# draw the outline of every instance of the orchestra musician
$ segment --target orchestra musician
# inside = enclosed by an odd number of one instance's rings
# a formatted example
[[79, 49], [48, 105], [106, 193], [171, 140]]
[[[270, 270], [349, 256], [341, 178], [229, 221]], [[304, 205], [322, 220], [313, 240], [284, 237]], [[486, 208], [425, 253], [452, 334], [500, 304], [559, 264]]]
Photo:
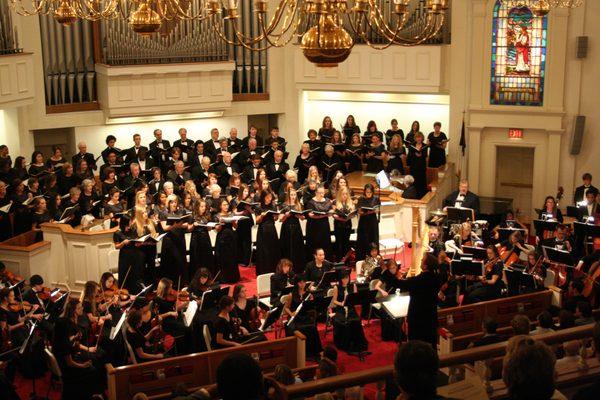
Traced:
[[197, 271], [204, 268], [210, 271], [215, 271], [215, 262], [209, 233], [213, 228], [206, 225], [213, 221], [209, 208], [205, 200], [198, 200], [193, 205], [193, 213], [194, 223], [189, 225], [188, 230], [192, 231], [190, 243], [190, 261], [189, 270], [190, 276], [195, 276]]
[[561, 211], [558, 207], [556, 199], [552, 196], [547, 196], [544, 203], [544, 208], [543, 206], [538, 215], [538, 219], [543, 220], [541, 219], [552, 221], [552, 220], [557, 221], [562, 224], [563, 222], [563, 216]]
[[586, 221], [590, 217], [594, 217], [598, 214], [600, 214], [600, 205], [596, 201], [596, 197], [599, 193], [597, 189], [593, 188], [589, 188], [586, 192], [584, 200], [586, 204], [579, 205], [578, 208], [580, 217], [582, 221]]
[[576, 205], [586, 199], [586, 194], [588, 190], [595, 189], [597, 193], [599, 189], [592, 185], [592, 175], [589, 173], [584, 173], [582, 177], [583, 185], [577, 187], [574, 193], [573, 202]]
[[303, 277], [313, 284], [315, 286], [319, 284], [325, 272], [327, 272], [333, 269], [333, 264], [325, 259], [325, 251], [321, 248], [317, 248], [314, 252], [314, 260], [307, 263], [304, 272]]
[[[216, 349], [241, 346], [248, 339], [249, 333], [247, 329], [242, 325], [239, 319], [233, 316], [233, 313], [235, 305], [234, 299], [229, 296], [223, 296], [219, 302], [219, 312], [213, 325], [214, 335], [212, 346]], [[255, 339], [251, 338], [249, 340], [253, 341]]]
[[160, 325], [155, 326], [147, 333], [143, 335], [140, 331], [143, 322], [142, 319], [143, 311], [139, 310], [131, 310], [127, 316], [127, 323], [126, 338], [133, 351], [137, 363], [145, 362], [164, 358], [164, 353], [152, 353], [150, 349], [148, 343], [152, 337], [155, 331], [161, 329]]
[[362, 264], [362, 268], [360, 273], [360, 277], [365, 279], [366, 282], [376, 279], [380, 279], [382, 272], [382, 268], [384, 261], [382, 257], [379, 253], [379, 246], [375, 243], [371, 243], [370, 246], [369, 253]]
[[[244, 285], [238, 284], [234, 286], [232, 296], [234, 301], [233, 316], [239, 319], [239, 325], [245, 328], [248, 333], [258, 333], [261, 326], [261, 320], [260, 315], [269, 311], [269, 308], [260, 302], [257, 297], [248, 299], [246, 289]], [[267, 340], [264, 334], [258, 334], [253, 342], [263, 341]]]
[[293, 285], [294, 274], [292, 261], [283, 257], [278, 263], [274, 274], [270, 278], [270, 302], [272, 307], [277, 307], [281, 305], [281, 297], [285, 289]]
[[[305, 276], [301, 274], [295, 277], [294, 287], [292, 293], [288, 297], [284, 307], [284, 314], [288, 316], [288, 322], [286, 326], [286, 332], [287, 336], [292, 336], [296, 330], [300, 331], [306, 338], [306, 356], [309, 358], [317, 359], [322, 351], [322, 346], [319, 334], [316, 325], [316, 312], [314, 309], [310, 310], [304, 306], [307, 300], [314, 298], [313, 294], [309, 293], [306, 284], [307, 282]], [[302, 311], [297, 310], [302, 303]]]
[[81, 294], [80, 299], [83, 309], [83, 314], [81, 320], [81, 325], [83, 329], [89, 332], [87, 343], [94, 343], [98, 340], [95, 336], [109, 332], [112, 325], [112, 315], [109, 311], [110, 303], [105, 301], [102, 295], [101, 288], [97, 282], [91, 281], [87, 281]]
[[191, 329], [186, 328], [180, 317], [180, 312], [184, 310], [188, 306], [188, 301], [180, 301], [179, 296], [179, 290], [173, 289], [173, 281], [167, 278], [161, 278], [158, 283], [153, 306], [155, 309], [163, 331], [175, 338], [176, 347], [175, 351], [179, 354], [186, 354], [192, 351]]
[[438, 227], [434, 226], [430, 226], [428, 234], [429, 238], [429, 246], [432, 250], [431, 253], [434, 257], [438, 257], [439, 254], [445, 250], [445, 246], [443, 242], [440, 237], [440, 233]]
[[357, 313], [354, 305], [350, 306], [346, 304], [347, 296], [351, 293], [357, 293], [357, 288], [356, 284], [350, 284], [350, 274], [345, 271], [341, 273], [338, 283], [333, 289], [332, 307], [335, 314], [333, 318], [334, 334], [334, 342], [337, 348], [345, 351], [351, 354], [355, 353], [359, 354], [365, 352], [368, 348], [368, 343], [364, 333], [360, 318]]
[[438, 262], [436, 272], [438, 280], [439, 291], [438, 292], [438, 306], [441, 308], [457, 306], [459, 287], [458, 283], [451, 274], [451, 259], [443, 250], [438, 253], [437, 260]]
[[459, 190], [452, 193], [445, 198], [443, 202], [444, 210], [447, 210], [448, 207], [456, 207], [469, 208], [474, 210], [476, 215], [479, 213], [480, 203], [479, 197], [475, 194], [469, 191], [469, 185], [467, 180], [464, 179], [459, 182]]
[[564, 224], [560, 224], [556, 226], [556, 228], [553, 237], [540, 241], [540, 246], [545, 247], [550, 247], [559, 250], [571, 252], [573, 249], [573, 245], [571, 241], [571, 238], [567, 236], [567, 228]]
[[485, 267], [485, 274], [479, 278], [479, 282], [472, 285], [467, 288], [462, 304], [470, 304], [483, 301], [493, 300], [501, 296], [501, 291], [504, 286], [503, 275], [504, 266], [497, 248], [496, 246], [491, 245], [486, 248], [487, 256]]

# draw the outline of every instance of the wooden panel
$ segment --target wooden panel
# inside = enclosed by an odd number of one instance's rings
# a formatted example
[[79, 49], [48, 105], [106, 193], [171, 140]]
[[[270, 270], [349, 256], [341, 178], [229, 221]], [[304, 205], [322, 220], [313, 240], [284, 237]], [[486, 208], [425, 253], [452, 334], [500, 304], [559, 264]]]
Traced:
[[407, 58], [406, 53], [395, 52], [393, 56], [393, 79], [405, 80], [407, 76]]
[[27, 93], [30, 89], [30, 83], [28, 73], [28, 66], [25, 61], [21, 61], [16, 63], [16, 85], [18, 93]]
[[421, 52], [417, 54], [416, 63], [417, 67], [416, 72], [417, 72], [416, 77], [417, 80], [427, 80], [431, 78], [431, 56], [429, 53]]
[[156, 97], [156, 84], [154, 75], [142, 75], [142, 100], [154, 100]]
[[17, 53], [19, 54], [4, 55], [0, 56], [0, 105], [2, 108], [17, 107], [33, 103], [35, 95], [35, 88], [33, 84], [33, 55], [30, 53]]
[[4, 96], [8, 95], [13, 93], [12, 85], [11, 72], [11, 66], [7, 64], [3, 64], [5, 65], [0, 65], [0, 94]]

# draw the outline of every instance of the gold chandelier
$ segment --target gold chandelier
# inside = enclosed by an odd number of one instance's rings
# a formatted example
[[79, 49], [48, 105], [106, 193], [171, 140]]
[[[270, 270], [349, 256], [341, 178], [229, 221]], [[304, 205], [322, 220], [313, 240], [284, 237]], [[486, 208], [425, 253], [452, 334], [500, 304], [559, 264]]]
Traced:
[[[450, 6], [450, 0], [392, 0], [389, 6], [378, 0], [277, 0], [277, 6], [270, 13], [267, 0], [253, 0], [253, 11], [244, 11], [253, 15], [241, 15], [237, 0], [8, 0], [19, 15], [51, 14], [61, 24], [68, 25], [79, 19], [94, 21], [118, 18], [126, 19], [134, 31], [142, 35], [149, 35], [157, 32], [164, 23], [182, 20], [206, 20], [219, 37], [230, 45], [242, 46], [253, 51], [263, 51], [273, 47], [282, 47], [295, 39], [299, 42], [305, 56], [308, 60], [320, 66], [334, 66], [348, 58], [354, 44], [353, 33], [355, 38], [376, 49], [384, 49], [392, 45], [417, 46], [438, 35], [446, 20], [446, 14]], [[256, 21], [259, 31], [254, 35], [247, 35], [242, 32], [241, 25], [247, 19]], [[200, 2], [200, 7], [190, 6], [195, 1]], [[379, 40], [375, 43], [373, 39], [374, 33]]]
[[500, 0], [504, 3], [506, 3], [510, 6], [518, 6], [516, 7], [526, 6], [530, 7], [533, 13], [538, 16], [543, 16], [549, 13], [551, 9], [560, 8], [575, 8], [581, 6], [585, 0]]

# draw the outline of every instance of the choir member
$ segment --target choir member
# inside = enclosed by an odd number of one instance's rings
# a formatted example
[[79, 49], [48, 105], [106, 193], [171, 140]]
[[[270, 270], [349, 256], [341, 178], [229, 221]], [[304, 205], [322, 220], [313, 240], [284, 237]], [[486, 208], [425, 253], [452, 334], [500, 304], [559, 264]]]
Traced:
[[109, 160], [108, 157], [111, 152], [116, 154], [114, 155], [117, 155], [120, 151], [121, 150], [115, 147], [117, 138], [113, 135], [108, 135], [105, 140], [105, 142], [107, 146], [101, 153], [102, 158], [104, 163], [107, 164]]
[[304, 272], [304, 277], [316, 287], [320, 282], [325, 272], [331, 271], [333, 268], [333, 264], [325, 259], [325, 253], [322, 248], [318, 248], [313, 252], [314, 260], [306, 264]]
[[563, 216], [561, 211], [558, 207], [558, 204], [553, 196], [547, 196], [545, 200], [543, 208], [540, 211], [538, 215], [538, 219], [554, 220], [560, 223], [564, 222], [563, 221]]
[[360, 133], [354, 133], [347, 142], [349, 142], [346, 151], [347, 156], [345, 161], [348, 163], [348, 172], [362, 171], [362, 163], [363, 157], [364, 147], [361, 141]]
[[289, 337], [296, 331], [300, 331], [306, 338], [306, 357], [317, 359], [322, 351], [322, 346], [319, 334], [316, 327], [316, 314], [315, 310], [309, 310], [305, 307], [302, 308], [301, 314], [297, 308], [313, 295], [309, 293], [306, 284], [306, 278], [302, 275], [296, 276], [293, 290], [290, 296], [288, 296], [284, 309], [284, 313], [289, 317], [286, 327], [286, 332]]
[[349, 189], [345, 186], [338, 190], [338, 192], [334, 204], [334, 212], [333, 216], [334, 220], [334, 235], [336, 239], [335, 244], [335, 254], [338, 261], [343, 259], [350, 249], [350, 237], [352, 229], [352, 220], [356, 209], [351, 197]]
[[251, 185], [258, 179], [258, 175], [261, 169], [260, 165], [262, 160], [261, 156], [258, 154], [253, 154], [250, 158], [250, 164], [246, 166], [242, 175], [245, 183]]
[[162, 230], [168, 234], [162, 239], [160, 270], [162, 276], [174, 280], [181, 278], [182, 282], [186, 283], [189, 279], [188, 272], [188, 267], [186, 261], [186, 253], [185, 232], [188, 228], [188, 223], [180, 221], [169, 225], [167, 221], [169, 217], [174, 218], [182, 217], [183, 213], [179, 207], [179, 201], [176, 195], [170, 195], [167, 199], [167, 212], [159, 214]]
[[192, 168], [191, 176], [194, 181], [198, 187], [204, 188], [207, 184], [209, 177], [213, 170], [211, 166], [210, 158], [208, 156], [204, 156], [198, 166]]
[[298, 171], [298, 180], [300, 183], [304, 183], [308, 176], [308, 172], [310, 167], [316, 164], [315, 162], [315, 158], [310, 150], [310, 145], [305, 141], [301, 146], [300, 154], [297, 156], [293, 167]]
[[107, 155], [107, 160], [100, 168], [100, 180], [104, 181], [107, 177], [108, 173], [108, 169], [111, 168], [115, 173], [115, 177], [117, 180], [122, 177], [122, 170], [121, 165], [117, 164], [117, 155], [116, 151], [111, 149]]
[[[258, 155], [260, 157], [261, 153], [257, 147], [257, 142], [255, 138], [250, 138], [248, 141], [248, 146], [239, 152], [239, 154], [235, 157], [235, 161], [238, 165], [240, 170], [245, 171], [248, 166], [252, 164], [252, 157]], [[259, 158], [259, 161], [263, 160]]]
[[199, 200], [194, 204], [193, 213], [194, 223], [190, 224], [189, 228], [192, 232], [190, 244], [190, 261], [189, 272], [190, 276], [194, 276], [199, 269], [205, 269], [209, 271], [215, 271], [215, 264], [212, 246], [209, 233], [213, 228], [207, 225], [213, 221], [207, 202], [204, 200]]
[[576, 205], [586, 199], [586, 192], [591, 189], [599, 190], [592, 185], [592, 175], [589, 173], [584, 173], [582, 177], [583, 185], [577, 187], [574, 193], [573, 202]]
[[94, 175], [92, 170], [85, 159], [82, 159], [77, 161], [75, 165], [75, 174], [78, 181], [81, 182], [86, 179], [94, 179]]
[[119, 230], [115, 231], [113, 235], [113, 239], [115, 247], [119, 251], [118, 270], [119, 277], [123, 280], [127, 275], [127, 280], [121, 282], [121, 286], [133, 293], [137, 291], [143, 275], [143, 262], [144, 260], [142, 252], [133, 240], [136, 236], [131, 218], [126, 215], [121, 215], [119, 222]]
[[337, 285], [333, 287], [333, 294], [332, 307], [335, 314], [333, 318], [334, 336], [334, 342], [337, 348], [345, 351], [349, 353], [364, 353], [368, 348], [368, 343], [364, 333], [360, 318], [357, 313], [354, 305], [350, 306], [346, 304], [347, 297], [351, 293], [356, 293], [357, 289], [356, 284], [350, 284], [350, 276], [348, 272], [343, 272], [341, 275]]
[[153, 133], [155, 140], [149, 144], [150, 155], [155, 162], [158, 167], [162, 167], [169, 157], [168, 152], [171, 146], [169, 141], [162, 138], [163, 133], [161, 129], [154, 129]]
[[379, 229], [377, 217], [377, 209], [380, 205], [380, 201], [378, 197], [374, 195], [374, 188], [372, 184], [367, 184], [364, 187], [362, 196], [358, 199], [357, 206], [359, 218], [357, 230], [357, 247], [356, 260], [363, 260], [368, 253], [368, 247], [370, 243], [379, 243]]
[[87, 152], [87, 144], [82, 141], [77, 144], [78, 149], [78, 153], [72, 156], [72, 160], [71, 161], [72, 165], [77, 165], [80, 160], [85, 160], [89, 168], [93, 170], [97, 169], [96, 161], [93, 154]]
[[[142, 275], [135, 278], [139, 280], [137, 289], [141, 289], [139, 285], [144, 281], [147, 285], [155, 282], [157, 246], [157, 242], [153, 240], [147, 240], [137, 246], [141, 252], [140, 256], [141, 260]], [[133, 232], [135, 237], [138, 238], [149, 235], [155, 239], [158, 235], [154, 220], [149, 218], [148, 208], [144, 204], [145, 193], [139, 191], [135, 199], [143, 205], [134, 208]]]
[[359, 139], [360, 137], [360, 129], [358, 125], [356, 123], [355, 119], [353, 115], [348, 115], [346, 119], [346, 121], [343, 127], [342, 128], [342, 134], [343, 132], [345, 142], [347, 145], [350, 144], [352, 136], [355, 134], [359, 134]]
[[280, 185], [284, 182], [286, 173], [289, 169], [289, 165], [283, 159], [283, 153], [280, 149], [274, 152], [274, 158], [272, 163], [268, 164], [266, 168], [267, 176], [275, 193], [278, 193]]
[[223, 283], [237, 283], [240, 279], [240, 275], [237, 262], [238, 258], [237, 253], [237, 236], [234, 228], [237, 224], [226, 219], [233, 217], [233, 213], [230, 210], [230, 203], [225, 199], [221, 199], [219, 203], [218, 211], [216, 215], [220, 224], [217, 226], [216, 251], [216, 255], [217, 269], [221, 271], [221, 275]]
[[379, 139], [380, 144], [383, 140], [383, 136], [384, 137], [383, 133], [379, 131], [375, 122], [375, 121], [372, 120], [368, 122], [367, 129], [364, 133], [363, 136], [363, 141], [365, 146], [368, 147], [370, 146], [371, 142], [373, 136], [378, 136], [380, 140]]
[[164, 358], [164, 353], [152, 353], [147, 344], [154, 334], [154, 332], [160, 329], [159, 325], [154, 326], [148, 333], [144, 334], [140, 332], [143, 323], [142, 318], [143, 312], [140, 310], [131, 310], [127, 316], [127, 321], [126, 338], [133, 351], [136, 363], [141, 363], [153, 360], [156, 360]]
[[437, 261], [434, 257], [425, 253], [421, 263], [421, 273], [414, 277], [399, 281], [399, 287], [401, 291], [407, 291], [410, 296], [407, 318], [409, 329], [408, 340], [420, 340], [429, 343], [433, 346], [437, 346], [438, 338], [437, 326], [438, 322], [437, 305], [437, 295], [438, 289], [437, 282], [437, 278], [433, 271], [435, 270]]
[[[193, 149], [194, 144], [193, 140], [187, 137], [187, 128], [179, 128], [178, 132], [180, 139], [174, 141], [173, 146], [175, 148], [179, 148], [181, 152], [181, 160], [186, 163], [188, 162], [191, 157]], [[217, 134], [218, 136], [218, 131]]]
[[450, 207], [455, 207], [472, 208], [477, 214], [479, 211], [479, 205], [480, 207], [479, 197], [473, 193], [469, 191], [469, 185], [467, 180], [461, 180], [459, 184], [459, 190], [453, 192], [445, 198], [443, 202], [444, 210]]
[[99, 210], [98, 203], [100, 199], [96, 191], [94, 181], [90, 179], [87, 179], [82, 182], [81, 187], [81, 194], [79, 199], [80, 209], [83, 214], [92, 214], [96, 217], [99, 217]]
[[141, 151], [149, 151], [147, 147], [141, 145], [141, 136], [137, 133], [133, 135], [134, 146], [130, 148], [125, 150], [125, 163], [129, 164], [133, 162], [138, 162], [138, 156]]
[[400, 134], [394, 134], [391, 138], [388, 144], [387, 155], [387, 160], [386, 172], [391, 172], [396, 169], [401, 175], [405, 174], [404, 168], [403, 161], [406, 157], [406, 151], [403, 144], [403, 140]]
[[334, 130], [333, 134], [331, 137], [330, 144], [334, 146], [334, 150], [337, 155], [343, 160], [345, 159], [346, 153], [346, 147], [341, 134], [338, 130]]
[[47, 169], [51, 171], [54, 171], [60, 168], [63, 164], [67, 162], [65, 158], [63, 157], [62, 150], [59, 145], [53, 145], [52, 148], [52, 155], [51, 157], [47, 159], [46, 164]]
[[397, 119], [392, 119], [390, 123], [391, 124], [391, 128], [386, 131], [385, 136], [385, 143], [389, 148], [390, 143], [392, 140], [393, 136], [397, 135], [399, 136], [402, 143], [404, 142], [404, 134], [403, 130], [398, 127], [398, 123]]
[[306, 262], [303, 233], [299, 222], [305, 218], [302, 213], [302, 207], [299, 200], [298, 191], [290, 186], [285, 193], [285, 199], [282, 205], [280, 219], [282, 223], [281, 227], [279, 243], [282, 257], [291, 260], [296, 273], [301, 272]]
[[470, 304], [484, 301], [493, 300], [501, 296], [501, 291], [504, 286], [503, 277], [503, 264], [496, 247], [491, 245], [486, 248], [487, 258], [485, 268], [485, 275], [478, 278], [480, 281], [468, 287], [464, 298], [462, 304]]
[[290, 260], [283, 257], [278, 263], [274, 274], [270, 278], [270, 302], [272, 307], [277, 307], [281, 305], [281, 298], [285, 289], [288, 287], [293, 285], [294, 274], [293, 270], [294, 266]]
[[24, 183], [20, 179], [15, 179], [11, 186], [12, 191], [11, 200], [13, 203], [11, 209], [13, 216], [13, 226], [14, 236], [28, 231], [31, 229], [31, 217], [28, 206], [22, 204], [26, 201], [30, 200], [31, 195], [27, 193]]
[[174, 170], [170, 171], [167, 175], [167, 179], [175, 184], [175, 189], [177, 193], [181, 193], [183, 190], [186, 181], [190, 180], [191, 176], [189, 172], [185, 170], [185, 166], [183, 161], [176, 161], [174, 164]]
[[441, 131], [441, 122], [434, 122], [434, 131], [430, 133], [427, 138], [427, 145], [429, 149], [429, 162], [428, 167], [433, 168], [438, 168], [444, 166], [446, 163], [446, 154], [445, 150], [447, 145], [448, 139], [445, 133]]
[[240, 152], [242, 147], [242, 140], [238, 138], [238, 132], [237, 128], [231, 128], [229, 133], [228, 142], [228, 147], [230, 151], [236, 153], [236, 152]]
[[114, 187], [107, 192], [108, 199], [104, 205], [104, 216], [111, 219], [111, 228], [117, 226], [118, 222], [118, 215], [125, 211], [122, 203], [120, 199], [120, 192], [118, 188]]
[[252, 253], [252, 236], [251, 232], [254, 221], [252, 217], [254, 204], [250, 192], [249, 186], [245, 184], [241, 184], [235, 197], [232, 201], [231, 207], [235, 210], [235, 214], [238, 215], [248, 217], [239, 221], [238, 222], [236, 230], [238, 248], [237, 252], [238, 256], [238, 263], [244, 266], [250, 266]]
[[253, 125], [251, 125], [248, 131], [248, 135], [244, 138], [242, 140], [242, 148], [246, 148], [245, 149], [249, 148], [249, 143], [250, 139], [252, 139], [256, 140], [258, 146], [262, 146], [263, 142], [262, 138], [258, 136], [258, 132], [257, 128]]
[[423, 197], [427, 192], [427, 177], [426, 173], [427, 167], [427, 154], [428, 150], [427, 146], [423, 143], [424, 137], [422, 133], [418, 132], [414, 136], [415, 143], [409, 147], [409, 150], [407, 158], [407, 163], [410, 168], [410, 171], [415, 181], [414, 185], [417, 191], [418, 198]]
[[411, 128], [405, 137], [405, 141], [407, 142], [407, 145], [414, 145], [416, 142], [415, 137], [417, 133], [421, 133], [420, 129], [420, 125], [419, 121], [413, 121], [412, 125], [411, 123]]
[[78, 178], [75, 174], [73, 166], [69, 163], [64, 163], [61, 168], [61, 174], [57, 174], [57, 183], [59, 191], [62, 195], [67, 194], [72, 187], [79, 185], [81, 181]]
[[256, 242], [256, 276], [267, 273], [273, 273], [278, 262], [281, 257], [281, 251], [279, 246], [274, 245], [278, 240], [277, 232], [275, 226], [275, 221], [278, 217], [278, 213], [274, 201], [274, 197], [272, 192], [267, 190], [262, 192], [260, 198], [260, 204], [256, 214], [256, 221], [258, 228]]
[[212, 162], [215, 162], [217, 153], [220, 148], [219, 135], [219, 130], [216, 128], [212, 128], [210, 132], [211, 139], [204, 143], [204, 151], [210, 155]]
[[71, 226], [75, 226], [79, 225], [81, 220], [82, 214], [80, 204], [79, 202], [81, 194], [81, 189], [78, 187], [72, 187], [69, 191], [68, 197], [65, 201], [61, 203], [60, 211], [63, 212], [68, 208], [73, 208], [73, 213], [68, 218], [68, 222]]
[[313, 253], [318, 248], [324, 249], [326, 254], [330, 254], [331, 250], [331, 235], [329, 221], [328, 219], [332, 209], [332, 204], [325, 196], [325, 188], [320, 184], [315, 192], [315, 196], [305, 205], [305, 209], [309, 210], [306, 228], [306, 246], [308, 252]]
[[325, 116], [322, 122], [322, 127], [318, 130], [318, 135], [322, 142], [327, 143], [329, 143], [333, 134], [335, 130], [333, 126], [332, 120], [329, 116]]
[[327, 144], [324, 149], [324, 155], [323, 153], [319, 162], [319, 170], [323, 177], [323, 181], [326, 183], [330, 183], [334, 176], [336, 172], [340, 170], [344, 172], [344, 165], [342, 160], [338, 154], [335, 154], [333, 145]]
[[272, 127], [270, 131], [270, 136], [267, 138], [265, 142], [265, 146], [271, 146], [273, 149], [272, 145], [273, 141], [278, 143], [277, 148], [283, 152], [285, 152], [286, 140], [282, 137], [280, 136], [280, 132], [278, 127]]
[[230, 203], [238, 194], [240, 189], [241, 181], [241, 177], [239, 173], [235, 172], [233, 172], [233, 173], [229, 179], [228, 185], [226, 187], [224, 191], [227, 198]]
[[189, 164], [192, 168], [192, 175], [195, 175], [194, 170], [202, 165], [202, 161], [204, 157], [209, 157], [210, 160], [210, 156], [204, 149], [204, 142], [201, 140], [197, 140], [194, 145], [194, 149], [193, 156]]
[[366, 154], [365, 156], [367, 164], [367, 172], [377, 173], [384, 169], [384, 165], [383, 161], [385, 148], [381, 140], [379, 135], [373, 135], [370, 140], [370, 144], [366, 146]]
[[31, 158], [31, 163], [28, 172], [29, 176], [37, 176], [41, 175], [47, 171], [43, 154], [39, 151], [33, 151]]
[[47, 222], [51, 222], [52, 218], [48, 210], [46, 200], [44, 197], [37, 197], [33, 202], [33, 212], [31, 217], [32, 223], [32, 229], [40, 229], [40, 225]]
[[[12, 172], [14, 172], [14, 178], [11, 179], [17, 178], [23, 180], [29, 179], [29, 174], [27, 170], [27, 165], [26, 158], [22, 156], [15, 157], [15, 164]], [[9, 165], [7, 161], [3, 161], [3, 165], [7, 166], [9, 171], [11, 171]]]

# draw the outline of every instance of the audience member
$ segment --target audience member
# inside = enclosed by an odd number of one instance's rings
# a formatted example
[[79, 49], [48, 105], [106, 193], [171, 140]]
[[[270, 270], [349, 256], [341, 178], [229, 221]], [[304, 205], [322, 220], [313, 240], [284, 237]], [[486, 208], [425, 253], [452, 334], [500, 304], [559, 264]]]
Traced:
[[519, 335], [510, 339], [507, 348], [507, 353], [504, 359], [503, 364], [502, 378], [507, 388], [510, 400], [548, 400], [552, 398], [555, 390], [555, 357], [551, 350], [543, 342], [539, 342], [527, 336]]
[[552, 316], [549, 311], [542, 311], [537, 317], [538, 326], [529, 334], [536, 335], [554, 332], [554, 322]]
[[564, 329], [571, 328], [575, 326], [575, 317], [574, 315], [571, 311], [564, 309], [560, 311], [558, 316], [559, 322], [558, 326], [556, 326], [556, 329], [559, 330]]
[[516, 314], [511, 321], [511, 325], [513, 329], [513, 333], [516, 337], [516, 335], [530, 335], [530, 321], [528, 317], [524, 315]]
[[217, 369], [217, 387], [222, 400], [258, 400], [263, 397], [264, 385], [263, 377], [260, 366], [252, 357], [246, 354], [239, 353], [230, 355], [223, 360]]
[[438, 355], [430, 344], [422, 341], [410, 341], [401, 346], [395, 357], [394, 364], [394, 374], [396, 382], [401, 392], [402, 399], [407, 400], [423, 400], [438, 399], [436, 385], [439, 363]]
[[482, 324], [482, 327], [484, 334], [481, 338], [474, 341], [469, 344], [469, 347], [477, 347], [496, 343], [504, 341], [504, 337], [498, 334], [497, 333], [498, 324], [493, 318], [489, 317], [485, 317]]
[[579, 354], [581, 347], [581, 342], [577, 340], [574, 340], [563, 343], [564, 356], [556, 361], [556, 366], [557, 368], [561, 366], [567, 365], [579, 362], [580, 359]]
[[591, 324], [595, 322], [593, 316], [592, 311], [592, 307], [589, 301], [581, 301], [577, 303], [576, 314], [577, 319], [575, 321], [575, 326], [580, 326], [588, 324]]

